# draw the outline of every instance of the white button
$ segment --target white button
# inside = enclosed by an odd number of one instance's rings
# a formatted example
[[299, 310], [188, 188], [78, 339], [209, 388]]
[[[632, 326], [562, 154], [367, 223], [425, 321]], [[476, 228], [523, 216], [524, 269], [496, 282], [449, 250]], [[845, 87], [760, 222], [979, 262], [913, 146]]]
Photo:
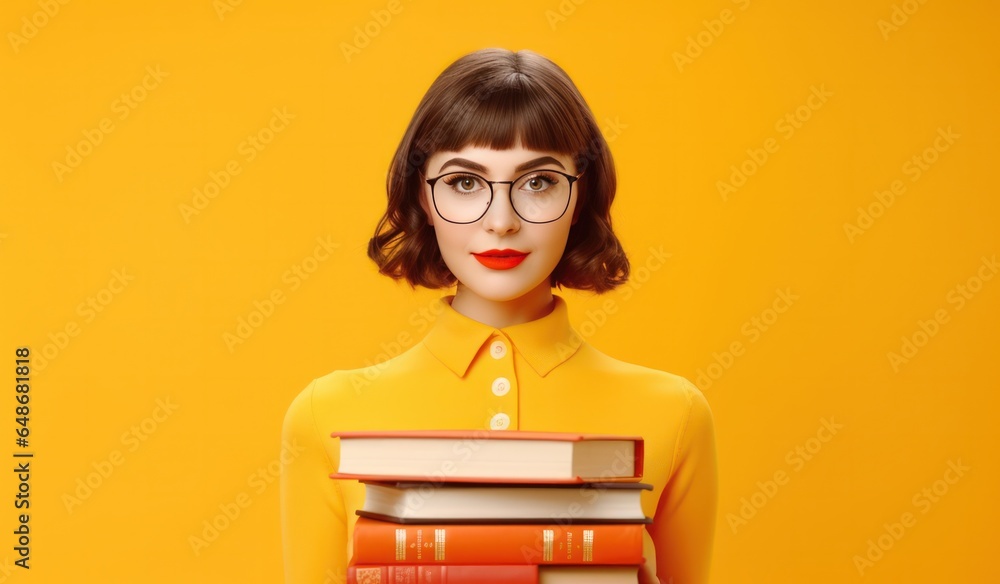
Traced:
[[505, 430], [509, 428], [510, 424], [510, 418], [508, 414], [502, 413], [498, 413], [492, 417], [490, 422], [490, 426], [492, 430]]
[[499, 377], [493, 381], [492, 386], [492, 392], [497, 396], [504, 396], [509, 392], [510, 388], [510, 383], [508, 379], [504, 377]]
[[501, 359], [505, 356], [507, 352], [507, 347], [502, 341], [498, 340], [492, 343], [490, 348], [490, 352], [491, 356], [495, 359]]

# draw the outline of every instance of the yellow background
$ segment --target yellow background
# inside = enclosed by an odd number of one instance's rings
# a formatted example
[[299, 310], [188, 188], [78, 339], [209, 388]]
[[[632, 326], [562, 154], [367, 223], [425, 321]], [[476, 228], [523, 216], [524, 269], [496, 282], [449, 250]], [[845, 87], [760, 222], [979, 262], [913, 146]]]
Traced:
[[[3, 472], [0, 487], [0, 582], [278, 582], [281, 572], [277, 482], [280, 424], [289, 401], [308, 381], [331, 370], [376, 362], [409, 346], [426, 330], [435, 291], [413, 291], [377, 275], [363, 252], [383, 205], [385, 169], [413, 110], [433, 78], [456, 57], [485, 46], [535, 49], [565, 67], [588, 100], [611, 143], [621, 177], [614, 218], [635, 270], [631, 286], [600, 297], [567, 292], [574, 322], [595, 346], [620, 358], [685, 375], [703, 388], [716, 416], [721, 479], [714, 582], [997, 582], [997, 361], [1000, 281], [989, 267], [999, 249], [996, 3], [898, 0], [827, 2], [731, 0], [632, 4], [605, 0], [472, 3], [419, 1], [285, 2], [205, 0], [163, 3], [10, 0], [0, 10], [3, 135], [0, 158], [3, 356], [9, 376], [0, 427], [15, 452], [14, 350], [29, 345], [35, 356], [30, 411], [31, 570], [14, 567], [17, 474]], [[736, 190], [719, 193], [733, 166], [753, 171]], [[257, 324], [248, 338], [236, 342], [241, 317]], [[211, 199], [195, 199], [213, 181], [226, 185]], [[916, 343], [903, 363], [904, 337]]]

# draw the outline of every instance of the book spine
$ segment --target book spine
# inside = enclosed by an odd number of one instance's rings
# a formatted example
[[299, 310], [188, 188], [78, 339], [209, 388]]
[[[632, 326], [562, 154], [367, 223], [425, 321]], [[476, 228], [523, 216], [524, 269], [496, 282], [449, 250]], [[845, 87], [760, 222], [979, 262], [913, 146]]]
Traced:
[[354, 531], [354, 561], [359, 564], [493, 564], [576, 565], [607, 564], [612, 565], [642, 563], [642, 534], [645, 526], [641, 524], [585, 524], [563, 525], [540, 524], [490, 525], [406, 525], [359, 518]]
[[538, 584], [538, 566], [529, 565], [355, 565], [348, 566], [347, 584]]
[[643, 476], [644, 468], [644, 452], [645, 448], [644, 444], [644, 440], [640, 438], [635, 441], [635, 447], [634, 452], [635, 456], [634, 469], [634, 474], [638, 481]]

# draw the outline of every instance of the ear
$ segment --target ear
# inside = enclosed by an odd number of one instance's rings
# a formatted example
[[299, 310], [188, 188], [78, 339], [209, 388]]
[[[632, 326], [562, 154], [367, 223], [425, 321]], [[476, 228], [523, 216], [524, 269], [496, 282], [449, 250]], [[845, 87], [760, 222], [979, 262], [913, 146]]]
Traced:
[[578, 181], [579, 188], [575, 189], [575, 195], [576, 199], [572, 216], [571, 225], [575, 225], [579, 218], [580, 212], [582, 208], [582, 204], [581, 203], [583, 191], [582, 184], [581, 186]]
[[430, 196], [428, 185], [425, 181], [421, 179], [420, 184], [420, 191], [418, 197], [419, 203], [425, 214], [426, 223], [433, 228], [432, 211], [429, 200]]

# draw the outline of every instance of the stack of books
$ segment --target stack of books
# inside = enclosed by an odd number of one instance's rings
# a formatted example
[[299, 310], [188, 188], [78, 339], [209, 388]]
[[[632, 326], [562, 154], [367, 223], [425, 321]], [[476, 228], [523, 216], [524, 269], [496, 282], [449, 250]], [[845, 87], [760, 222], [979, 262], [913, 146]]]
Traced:
[[410, 431], [334, 433], [340, 440], [340, 467], [332, 478], [361, 480], [365, 485], [365, 503], [355, 526], [353, 554], [348, 569], [348, 584], [584, 584], [636, 584], [643, 559], [643, 532], [648, 522], [640, 503], [641, 491], [653, 488], [641, 482], [643, 441], [638, 437], [529, 432]]

